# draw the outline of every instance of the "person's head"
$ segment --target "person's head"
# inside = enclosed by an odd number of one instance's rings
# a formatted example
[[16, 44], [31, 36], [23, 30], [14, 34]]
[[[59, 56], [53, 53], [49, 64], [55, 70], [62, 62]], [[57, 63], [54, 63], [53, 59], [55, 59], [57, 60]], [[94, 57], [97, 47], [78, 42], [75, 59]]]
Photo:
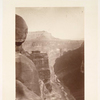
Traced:
[[16, 38], [15, 43], [16, 41], [16, 46], [20, 46], [25, 40], [28, 32], [28, 28], [25, 21], [21, 16], [17, 15], [16, 16], [15, 28]]

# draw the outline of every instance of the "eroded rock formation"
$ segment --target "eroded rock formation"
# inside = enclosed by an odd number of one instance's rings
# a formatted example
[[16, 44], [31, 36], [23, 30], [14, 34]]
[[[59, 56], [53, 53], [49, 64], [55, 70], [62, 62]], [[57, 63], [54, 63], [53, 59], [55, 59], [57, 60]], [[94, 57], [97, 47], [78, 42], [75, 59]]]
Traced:
[[58, 78], [58, 80], [59, 78], [64, 87], [68, 87], [71, 93], [75, 98], [77, 100], [84, 100], [84, 72], [83, 74], [84, 70], [84, 46], [82, 43], [82, 46], [77, 49], [70, 51], [66, 52], [66, 53], [56, 60], [54, 67], [54, 70]]

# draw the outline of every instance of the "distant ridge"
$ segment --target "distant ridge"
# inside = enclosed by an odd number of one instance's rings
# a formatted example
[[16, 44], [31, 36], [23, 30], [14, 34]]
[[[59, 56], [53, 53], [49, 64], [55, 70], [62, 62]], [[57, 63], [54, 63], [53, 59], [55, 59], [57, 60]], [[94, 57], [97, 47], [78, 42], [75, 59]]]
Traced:
[[52, 34], [45, 31], [36, 31], [34, 32], [30, 32], [28, 33], [26, 41], [29, 40], [33, 40], [33, 39], [37, 40], [35, 39], [42, 40], [52, 40], [53, 38], [53, 40], [57, 38], [55, 38], [51, 35]]
[[34, 32], [29, 32], [27, 36], [27, 38], [24, 44], [23, 45], [24, 49], [29, 52], [33, 51], [34, 50], [40, 50], [44, 52], [47, 52], [52, 49], [54, 50], [57, 49], [63, 49], [61, 50], [66, 49], [68, 52], [68, 50], [72, 50], [77, 48], [80, 47], [81, 43], [82, 45], [83, 40], [69, 40], [65, 39], [67, 40], [63, 39], [65, 40], [57, 38], [56, 38], [51, 35], [51, 33], [44, 31], [36, 31]]

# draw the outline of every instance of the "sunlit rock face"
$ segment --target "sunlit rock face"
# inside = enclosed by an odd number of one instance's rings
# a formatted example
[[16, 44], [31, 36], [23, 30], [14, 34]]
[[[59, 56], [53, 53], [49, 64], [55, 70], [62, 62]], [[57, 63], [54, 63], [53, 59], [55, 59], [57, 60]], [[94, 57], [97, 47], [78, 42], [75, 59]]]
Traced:
[[[54, 81], [55, 79], [54, 75], [55, 75], [54, 69], [54, 65], [56, 61], [56, 59], [60, 57], [64, 54], [70, 50], [73, 50], [79, 47], [81, 46], [79, 45], [81, 45], [83, 41], [79, 40], [80, 41], [74, 40], [63, 40], [52, 37], [52, 35], [45, 31], [36, 31], [38, 32], [33, 32], [29, 33], [25, 42], [23, 45], [23, 48], [31, 54], [33, 50], [34, 51], [38, 51], [37, 50], [41, 52], [42, 53], [47, 53], [48, 57], [48, 61], [51, 75], [51, 81]], [[63, 87], [65, 88], [69, 98], [71, 99], [69, 100], [75, 100], [71, 95], [69, 89], [66, 87], [67, 86], [62, 84]], [[56, 91], [58, 89], [55, 89], [55, 86], [58, 84], [54, 83], [53, 85], [53, 89]], [[63, 76], [61, 75], [64, 74], [64, 71], [63, 73], [59, 74], [59, 76]], [[60, 100], [65, 100], [63, 99], [62, 99]], [[60, 89], [59, 91], [61, 91]]]
[[66, 52], [66, 53], [56, 60], [54, 67], [54, 70], [57, 76], [65, 87], [68, 87], [71, 93], [75, 98], [77, 100], [84, 100], [84, 73], [83, 68], [84, 70], [83, 66], [84, 68], [83, 64], [84, 66], [83, 62], [84, 64], [84, 47], [83, 45], [77, 49], [70, 51]]
[[25, 43], [23, 43], [23, 48], [30, 53], [32, 52], [30, 51], [34, 51], [38, 50], [42, 52], [47, 53], [52, 50], [56, 51], [54, 50], [58, 49], [61, 49], [65, 51], [72, 50], [79, 47], [83, 41], [81, 40], [62, 40], [54, 37], [49, 33], [45, 31], [37, 31], [35, 32], [29, 32], [26, 39]]
[[66, 52], [70, 50], [76, 49], [77, 48], [81, 46], [79, 45], [81, 45], [83, 41], [81, 40], [62, 40], [54, 37], [49, 33], [45, 31], [35, 31], [37, 32], [32, 32], [28, 33], [27, 38], [24, 44], [23, 43], [23, 48], [31, 54], [33, 50], [34, 51], [38, 51], [37, 50], [41, 52], [42, 53], [47, 53], [48, 55], [49, 68], [50, 68], [52, 80], [54, 77], [54, 70], [53, 72], [54, 68], [53, 67], [55, 63], [55, 60]]

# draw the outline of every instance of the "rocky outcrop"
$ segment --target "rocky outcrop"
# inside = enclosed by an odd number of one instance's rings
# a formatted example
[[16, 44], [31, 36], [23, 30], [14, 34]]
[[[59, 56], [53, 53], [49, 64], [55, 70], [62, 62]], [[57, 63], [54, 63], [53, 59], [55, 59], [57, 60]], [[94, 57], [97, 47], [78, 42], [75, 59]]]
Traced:
[[[37, 50], [41, 52], [42, 53], [47, 53], [48, 55], [48, 59], [49, 65], [51, 76], [51, 81], [54, 81], [55, 80], [55, 72], [58, 77], [59, 76], [60, 81], [61, 79], [62, 84], [63, 87], [65, 88], [68, 95], [70, 99], [71, 100], [75, 100], [71, 95], [71, 92], [70, 94], [71, 88], [70, 91], [68, 90], [70, 89], [68, 89], [66, 84], [68, 83], [62, 81], [63, 80], [73, 80], [71, 84], [72, 86], [72, 83], [75, 83], [73, 79], [74, 79], [73, 76], [70, 76], [71, 75], [67, 76], [66, 75], [66, 67], [65, 68], [65, 72], [63, 68], [64, 68], [63, 63], [66, 66], [66, 61], [65, 59], [61, 60], [60, 58], [66, 58], [66, 56], [63, 55], [67, 55], [69, 54], [67, 61], [68, 60], [67, 62], [70, 62], [70, 59], [69, 58], [74, 56], [70, 56], [73, 55], [77, 56], [75, 55], [79, 56], [77, 58], [72, 58], [75, 60], [76, 59], [78, 63], [79, 62], [80, 63], [75, 64], [75, 66], [80, 65], [81, 65], [80, 60], [81, 62], [81, 59], [78, 61], [78, 59], [77, 59], [80, 55], [79, 53], [81, 50], [79, 50], [80, 45], [81, 45], [83, 41], [81, 40], [75, 41], [77, 40], [63, 40], [52, 37], [48, 32], [42, 31], [36, 31], [38, 32], [33, 32], [29, 33], [29, 35], [27, 37], [26, 41], [23, 45], [23, 48], [31, 54], [33, 50], [34, 51], [38, 51]], [[71, 64], [72, 62], [72, 67], [68, 68], [68, 70], [74, 74], [74, 68], [73, 70], [74, 62], [72, 59]], [[57, 65], [57, 69], [55, 68], [56, 71], [54, 72], [54, 64]], [[73, 52], [68, 50], [72, 50], [75, 51], [73, 54], [72, 54], [68, 52]], [[75, 49], [78, 49], [78, 53], [75, 53], [77, 50]], [[60, 69], [63, 71], [59, 72], [59, 70]], [[82, 77], [84, 76], [80, 76], [80, 78]], [[55, 59], [59, 58], [58, 60]], [[77, 74], [76, 77], [78, 76]], [[78, 81], [77, 79], [76, 81]], [[81, 84], [80, 82], [79, 84]], [[79, 99], [75, 99], [77, 100]], [[83, 100], [82, 98], [81, 100]], [[70, 67], [70, 64], [69, 65]], [[60, 90], [61, 92], [61, 89]]]
[[83, 41], [81, 40], [62, 40], [54, 37], [49, 33], [45, 31], [37, 31], [35, 32], [29, 32], [26, 40], [24, 44], [23, 43], [23, 48], [27, 51], [31, 53], [31, 51], [39, 50], [39, 51], [47, 53], [48, 52], [52, 50], [59, 49], [61, 49], [65, 51], [71, 50], [79, 47]]
[[16, 80], [18, 80], [23, 83], [23, 86], [24, 84], [27, 88], [35, 93], [40, 96], [40, 91], [39, 82], [39, 78], [38, 73], [34, 64], [29, 58], [24, 55], [20, 53], [17, 53], [16, 51]]
[[77, 49], [70, 51], [66, 52], [66, 53], [56, 60], [54, 67], [54, 70], [57, 76], [60, 80], [61, 82], [64, 86], [64, 87], [68, 87], [71, 93], [75, 98], [77, 100], [84, 100], [84, 74], [82, 69], [85, 69], [80, 67], [85, 67], [83, 66], [84, 60], [84, 47], [83, 45]]

